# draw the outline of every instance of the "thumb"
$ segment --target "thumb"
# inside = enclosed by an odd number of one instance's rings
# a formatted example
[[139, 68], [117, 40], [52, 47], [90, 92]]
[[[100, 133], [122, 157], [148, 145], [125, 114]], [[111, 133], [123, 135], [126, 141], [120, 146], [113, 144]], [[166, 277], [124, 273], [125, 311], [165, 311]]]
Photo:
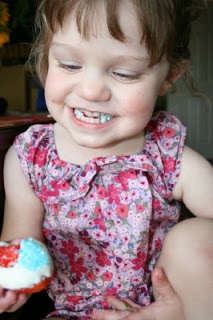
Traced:
[[155, 302], [149, 305], [142, 307], [138, 310], [131, 313], [131, 314], [121, 320], [151, 320], [160, 319], [158, 318], [157, 317], [157, 309], [154, 307], [155, 303]]
[[176, 294], [169, 282], [162, 268], [158, 267], [156, 267], [153, 272], [152, 275], [152, 282], [154, 290], [155, 295], [155, 299], [158, 300], [160, 299], [167, 300], [167, 301], [171, 299]]

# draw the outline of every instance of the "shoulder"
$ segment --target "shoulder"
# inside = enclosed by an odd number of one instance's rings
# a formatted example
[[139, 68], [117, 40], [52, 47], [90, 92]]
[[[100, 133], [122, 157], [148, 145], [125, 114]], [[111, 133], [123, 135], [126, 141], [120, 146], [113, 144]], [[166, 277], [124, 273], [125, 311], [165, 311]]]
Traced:
[[14, 190], [16, 186], [19, 186], [20, 188], [24, 187], [26, 191], [29, 187], [29, 186], [27, 182], [26, 177], [22, 169], [21, 168], [18, 156], [16, 151], [13, 145], [8, 149], [8, 150], [5, 157], [4, 164], [4, 185], [6, 193], [6, 194], [10, 193], [12, 189]]
[[156, 135], [158, 135], [158, 137], [163, 137], [162, 136], [169, 139], [169, 138], [173, 138], [181, 133], [184, 134], [186, 133], [186, 128], [184, 124], [172, 113], [171, 112], [159, 111], [161, 112], [154, 113], [147, 127], [147, 133], [154, 136], [152, 137], [156, 139]]
[[184, 149], [182, 162], [180, 175], [178, 183], [175, 188], [174, 192], [175, 198], [183, 201], [193, 214], [200, 216], [213, 217], [213, 199], [212, 195], [213, 185], [213, 167], [205, 158], [189, 147], [185, 145]]
[[184, 124], [176, 117], [172, 113], [166, 112], [159, 112], [154, 114], [146, 129], [146, 136], [147, 144], [152, 146], [152, 152], [155, 150], [163, 161], [169, 158], [173, 158], [175, 161], [179, 161], [182, 155], [183, 149], [185, 143], [186, 135], [186, 128]]
[[[4, 163], [4, 182], [5, 184], [8, 176], [12, 179], [17, 182], [19, 179], [20, 178], [21, 180], [24, 176], [24, 175], [21, 169], [19, 159], [16, 151], [13, 145], [8, 149], [8, 150], [5, 156]], [[18, 180], [17, 179], [18, 176]]]
[[46, 149], [50, 147], [54, 142], [53, 125], [51, 124], [37, 124], [39, 125], [34, 125], [29, 127], [27, 130], [16, 137], [14, 142], [14, 146], [20, 158], [21, 153], [22, 154], [27, 154], [31, 153], [37, 149]]
[[51, 156], [54, 144], [53, 124], [48, 124], [46, 125], [36, 125], [30, 126], [27, 130], [16, 137], [13, 145], [19, 160], [22, 169], [29, 182], [32, 184], [34, 184], [36, 180], [36, 173], [37, 167], [41, 168], [45, 171], [46, 166], [47, 166]]
[[192, 190], [193, 190], [193, 184], [192, 186], [193, 181], [197, 183], [195, 183], [195, 188], [198, 188], [202, 183], [203, 181], [205, 185], [209, 180], [210, 179], [212, 183], [212, 186], [211, 191], [213, 187], [213, 168], [211, 164], [201, 155], [194, 150], [189, 147], [190, 146], [185, 146], [183, 152], [182, 162], [180, 176], [179, 181], [177, 186], [179, 191], [180, 196], [178, 197], [180, 198], [184, 197], [184, 192], [188, 188]]
[[[154, 114], [152, 118], [147, 127], [146, 134], [146, 138], [149, 143], [153, 146], [152, 151], [156, 150], [157, 155], [161, 158], [164, 164], [164, 171], [170, 171], [171, 160], [177, 164], [180, 162], [182, 155], [186, 137], [186, 128], [184, 124], [175, 116], [171, 113], [167, 112], [159, 112]], [[166, 167], [168, 163], [169, 168]]]
[[160, 176], [163, 182], [165, 188], [169, 197], [173, 196], [174, 187], [177, 183], [180, 173], [183, 151], [185, 143], [186, 133], [186, 127], [182, 124], [180, 120], [171, 113], [167, 112], [159, 112], [154, 114], [146, 129], [146, 142], [145, 146], [144, 151], [149, 158], [152, 162], [152, 167], [156, 169], [156, 175]]
[[19, 141], [28, 143], [32, 144], [36, 141], [40, 141], [46, 138], [53, 136], [53, 124], [37, 124], [31, 126], [24, 132], [18, 135], [15, 140], [15, 143]]
[[13, 145], [8, 149], [8, 151], [6, 153], [4, 161], [4, 170], [8, 168], [6, 167], [12, 168], [15, 166], [13, 165], [18, 165], [18, 159], [17, 154]]

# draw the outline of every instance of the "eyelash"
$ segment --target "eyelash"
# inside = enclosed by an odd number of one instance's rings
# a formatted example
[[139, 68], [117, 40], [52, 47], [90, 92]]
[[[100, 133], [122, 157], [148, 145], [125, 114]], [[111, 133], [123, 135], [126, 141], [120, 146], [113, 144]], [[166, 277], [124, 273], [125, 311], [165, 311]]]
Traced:
[[59, 62], [59, 67], [69, 71], [73, 72], [77, 71], [81, 69], [81, 66], [76, 65], [72, 65], [66, 64]]
[[124, 80], [135, 80], [139, 78], [140, 77], [139, 73], [138, 75], [122, 74], [124, 73], [113, 72], [114, 75], [119, 77], [120, 78]]
[[[113, 75], [124, 81], [128, 81], [135, 80], [139, 79], [140, 75], [140, 74], [133, 75], [116, 72], [113, 72]], [[80, 70], [83, 67], [76, 65], [72, 65], [66, 64], [59, 62], [59, 67], [69, 71], [71, 72], [75, 72]]]

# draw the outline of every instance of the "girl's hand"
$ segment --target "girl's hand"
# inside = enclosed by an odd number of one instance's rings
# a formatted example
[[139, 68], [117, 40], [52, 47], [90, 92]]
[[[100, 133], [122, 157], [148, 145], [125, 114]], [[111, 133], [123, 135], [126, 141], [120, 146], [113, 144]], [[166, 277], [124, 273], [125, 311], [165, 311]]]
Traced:
[[[19, 309], [22, 305], [26, 303], [30, 296], [30, 294], [27, 294], [19, 293], [15, 291], [5, 289], [1, 287], [0, 288], [0, 314], [6, 312], [13, 312]], [[10, 242], [10, 243], [14, 245], [19, 245], [21, 240], [19, 239], [17, 239]]]
[[155, 301], [151, 304], [147, 306], [143, 307], [136, 304], [131, 300], [127, 299], [121, 300], [113, 296], [109, 296], [107, 299], [110, 303], [116, 309], [115, 311], [107, 310], [94, 310], [91, 315], [93, 319], [102, 320], [121, 320], [119, 319], [132, 320], [184, 320], [183, 308], [179, 298], [171, 286], [162, 269], [158, 267], [153, 271], [152, 278], [153, 287], [155, 288]]
[[10, 290], [6, 290], [0, 287], [0, 314], [6, 312], [14, 312], [19, 309], [22, 305], [24, 305], [29, 298], [31, 294], [28, 294], [18, 293], [14, 291]]

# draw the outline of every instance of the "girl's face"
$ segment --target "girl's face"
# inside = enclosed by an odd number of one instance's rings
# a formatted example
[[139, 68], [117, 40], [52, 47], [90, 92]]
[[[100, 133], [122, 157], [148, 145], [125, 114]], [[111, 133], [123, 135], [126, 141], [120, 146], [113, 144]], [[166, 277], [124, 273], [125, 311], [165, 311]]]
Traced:
[[47, 105], [50, 113], [59, 125], [69, 133], [69, 137], [78, 145], [90, 148], [107, 148], [111, 146], [115, 146], [121, 142], [126, 144], [127, 154], [129, 145], [140, 139], [143, 144], [144, 136], [144, 129], [151, 118], [157, 97], [164, 89], [167, 84], [166, 80], [170, 65], [165, 61], [148, 68], [149, 56], [145, 45], [140, 44], [141, 33], [136, 22], [136, 17], [130, 1], [123, 1], [120, 10], [120, 25], [126, 37], [127, 41], [123, 43], [111, 37], [105, 23], [105, 11], [100, 7], [97, 16], [97, 24], [88, 40], [82, 39], [77, 29], [73, 14], [69, 14], [63, 24], [63, 28], [59, 28], [53, 36], [49, 52], [49, 66], [45, 88]]

